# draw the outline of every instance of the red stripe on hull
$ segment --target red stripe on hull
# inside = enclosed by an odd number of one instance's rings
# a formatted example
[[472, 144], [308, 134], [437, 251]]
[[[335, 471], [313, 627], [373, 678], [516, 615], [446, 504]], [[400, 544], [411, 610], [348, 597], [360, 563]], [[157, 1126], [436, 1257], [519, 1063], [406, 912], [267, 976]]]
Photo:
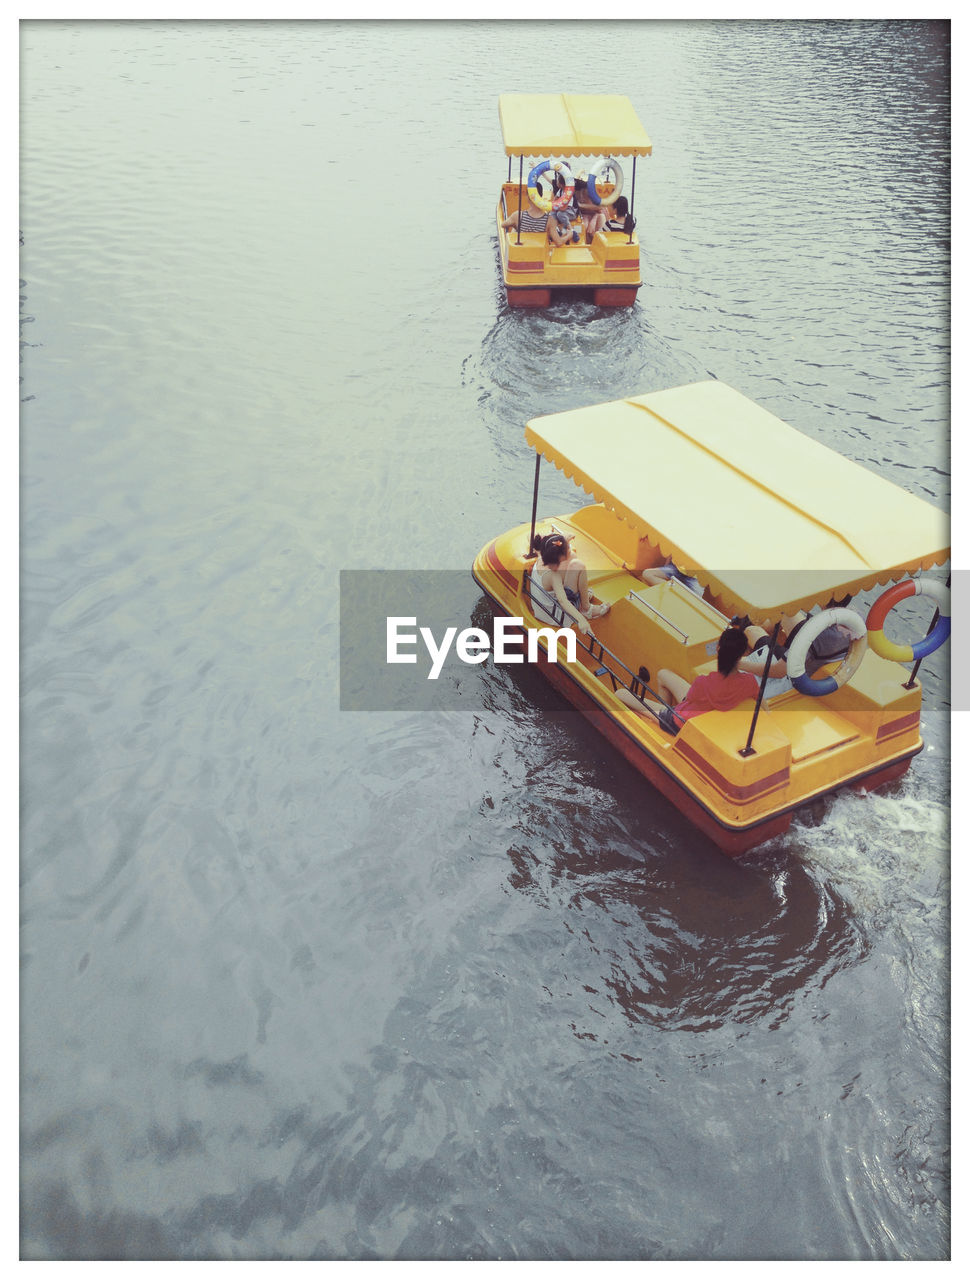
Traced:
[[518, 581], [514, 574], [504, 566], [498, 556], [494, 542], [486, 549], [486, 560], [489, 570], [495, 573], [500, 580], [514, 592], [518, 591]]
[[719, 791], [730, 801], [744, 803], [771, 793], [786, 786], [790, 780], [790, 770], [786, 768], [746, 785], [739, 785], [731, 782], [692, 747], [684, 741], [680, 741], [676, 749]]
[[880, 726], [876, 734], [876, 742], [882, 742], [918, 726], [920, 721], [920, 711], [918, 710]]

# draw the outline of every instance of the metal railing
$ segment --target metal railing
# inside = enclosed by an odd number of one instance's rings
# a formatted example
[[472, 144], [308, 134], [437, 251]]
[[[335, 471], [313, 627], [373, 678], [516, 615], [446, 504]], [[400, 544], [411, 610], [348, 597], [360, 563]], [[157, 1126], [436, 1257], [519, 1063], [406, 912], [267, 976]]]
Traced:
[[630, 590], [628, 597], [630, 600], [649, 610], [681, 637], [681, 642], [686, 646], [689, 642], [689, 634], [683, 631], [655, 606], [642, 598], [635, 590]]
[[[609, 676], [614, 692], [619, 688], [625, 688], [642, 703], [646, 704], [643, 691], [650, 691], [663, 707], [667, 705], [643, 677], [633, 671], [591, 632], [585, 635], [576, 631], [577, 645], [592, 658], [601, 668], [593, 674]], [[573, 619], [569, 618], [554, 595], [532, 581], [531, 570], [527, 569], [523, 571], [523, 592], [534, 610], [537, 605], [553, 619], [553, 625], [559, 628], [572, 626]], [[625, 673], [627, 679], [607, 665], [607, 658]], [[536, 601], [535, 594], [543, 598]]]

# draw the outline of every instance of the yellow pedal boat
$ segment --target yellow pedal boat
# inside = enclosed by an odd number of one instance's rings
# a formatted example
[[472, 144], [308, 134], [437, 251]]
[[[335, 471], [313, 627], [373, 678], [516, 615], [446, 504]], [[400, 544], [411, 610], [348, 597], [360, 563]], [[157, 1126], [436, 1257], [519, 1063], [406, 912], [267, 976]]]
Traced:
[[[920, 660], [949, 634], [949, 593], [933, 575], [913, 576], [949, 561], [947, 514], [804, 435], [724, 383], [708, 381], [531, 420], [524, 434], [537, 453], [533, 518], [490, 541], [476, 556], [472, 574], [497, 611], [536, 633], [538, 667], [621, 753], [725, 853], [737, 855], [786, 830], [800, 805], [847, 785], [870, 789], [902, 775], [920, 749], [921, 683], [899, 660]], [[771, 629], [781, 616], [815, 609], [896, 582], [871, 607], [866, 621], [844, 606], [839, 613], [859, 622], [849, 658], [802, 675], [779, 696], [768, 697], [768, 671], [760, 678], [758, 699], [693, 717], [673, 737], [652, 716], [637, 714], [616, 697], [621, 688], [646, 701], [652, 673], [666, 667], [689, 681], [714, 669], [717, 638], [737, 614]], [[532, 577], [534, 535], [555, 531], [573, 537], [573, 552], [587, 567], [590, 590], [610, 611], [591, 622], [592, 636], [576, 635], [576, 661], [564, 661], [566, 617]], [[881, 631], [886, 612], [902, 595], [923, 593], [939, 601], [932, 636], [912, 647], [893, 644]], [[571, 514], [537, 520], [540, 464], [545, 457], [595, 499]], [[647, 586], [642, 571], [668, 564], [697, 579], [694, 591], [675, 578]], [[550, 644], [557, 646], [558, 662], [548, 662]]]
[[[558, 292], [589, 289], [597, 306], [632, 306], [641, 283], [639, 238], [631, 223], [628, 230], [597, 229], [588, 242], [580, 221], [573, 224], [579, 240], [561, 245], [550, 244], [545, 231], [503, 226], [521, 210], [540, 218], [554, 213], [568, 203], [574, 191], [587, 203], [609, 213], [622, 195], [633, 218], [637, 158], [652, 154], [652, 143], [628, 98], [622, 95], [502, 94], [498, 102], [509, 175], [499, 194], [496, 213], [501, 268], [510, 307], [546, 307]], [[625, 177], [617, 157], [632, 157], [629, 194], [623, 195]], [[511, 164], [516, 156], [519, 160], [517, 182]]]

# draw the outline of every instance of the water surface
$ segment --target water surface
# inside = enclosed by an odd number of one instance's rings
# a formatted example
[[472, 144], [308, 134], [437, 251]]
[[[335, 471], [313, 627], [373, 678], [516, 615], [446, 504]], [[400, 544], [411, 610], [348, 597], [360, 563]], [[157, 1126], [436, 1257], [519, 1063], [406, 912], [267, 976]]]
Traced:
[[[946, 24], [913, 22], [413, 23], [48, 21], [22, 23], [22, 1215], [25, 1258], [939, 1259], [948, 1253], [948, 653], [923, 664], [925, 750], [903, 780], [881, 794], [832, 796], [801, 814], [788, 835], [734, 863], [724, 859], [555, 697], [537, 674], [480, 669], [474, 712], [351, 714], [337, 710], [339, 569], [467, 569], [482, 542], [530, 515], [533, 466], [521, 433], [527, 416], [713, 376], [730, 383], [806, 433], [948, 509], [948, 53]], [[603, 312], [580, 300], [534, 315], [509, 312], [498, 275], [492, 205], [504, 169], [496, 95], [523, 89], [627, 92], [656, 143], [636, 176], [644, 287], [632, 311]], [[577, 506], [574, 486], [549, 468], [541, 496], [548, 514]], [[478, 618], [482, 599], [468, 576], [454, 618]]]

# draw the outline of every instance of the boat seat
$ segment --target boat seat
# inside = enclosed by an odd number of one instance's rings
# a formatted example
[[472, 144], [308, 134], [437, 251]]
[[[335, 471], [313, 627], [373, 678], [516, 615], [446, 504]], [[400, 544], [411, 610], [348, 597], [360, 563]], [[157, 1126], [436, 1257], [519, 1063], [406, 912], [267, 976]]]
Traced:
[[583, 243], [578, 244], [571, 244], [553, 248], [550, 255], [551, 261], [573, 267], [590, 266], [595, 265], [596, 259], [588, 246]]
[[772, 727], [781, 731], [790, 741], [792, 763], [796, 764], [827, 751], [852, 741], [859, 737], [859, 728], [837, 712], [823, 705], [819, 706], [820, 699], [807, 700], [813, 705], [806, 705], [806, 699], [799, 699], [786, 704], [774, 704], [769, 714]]

